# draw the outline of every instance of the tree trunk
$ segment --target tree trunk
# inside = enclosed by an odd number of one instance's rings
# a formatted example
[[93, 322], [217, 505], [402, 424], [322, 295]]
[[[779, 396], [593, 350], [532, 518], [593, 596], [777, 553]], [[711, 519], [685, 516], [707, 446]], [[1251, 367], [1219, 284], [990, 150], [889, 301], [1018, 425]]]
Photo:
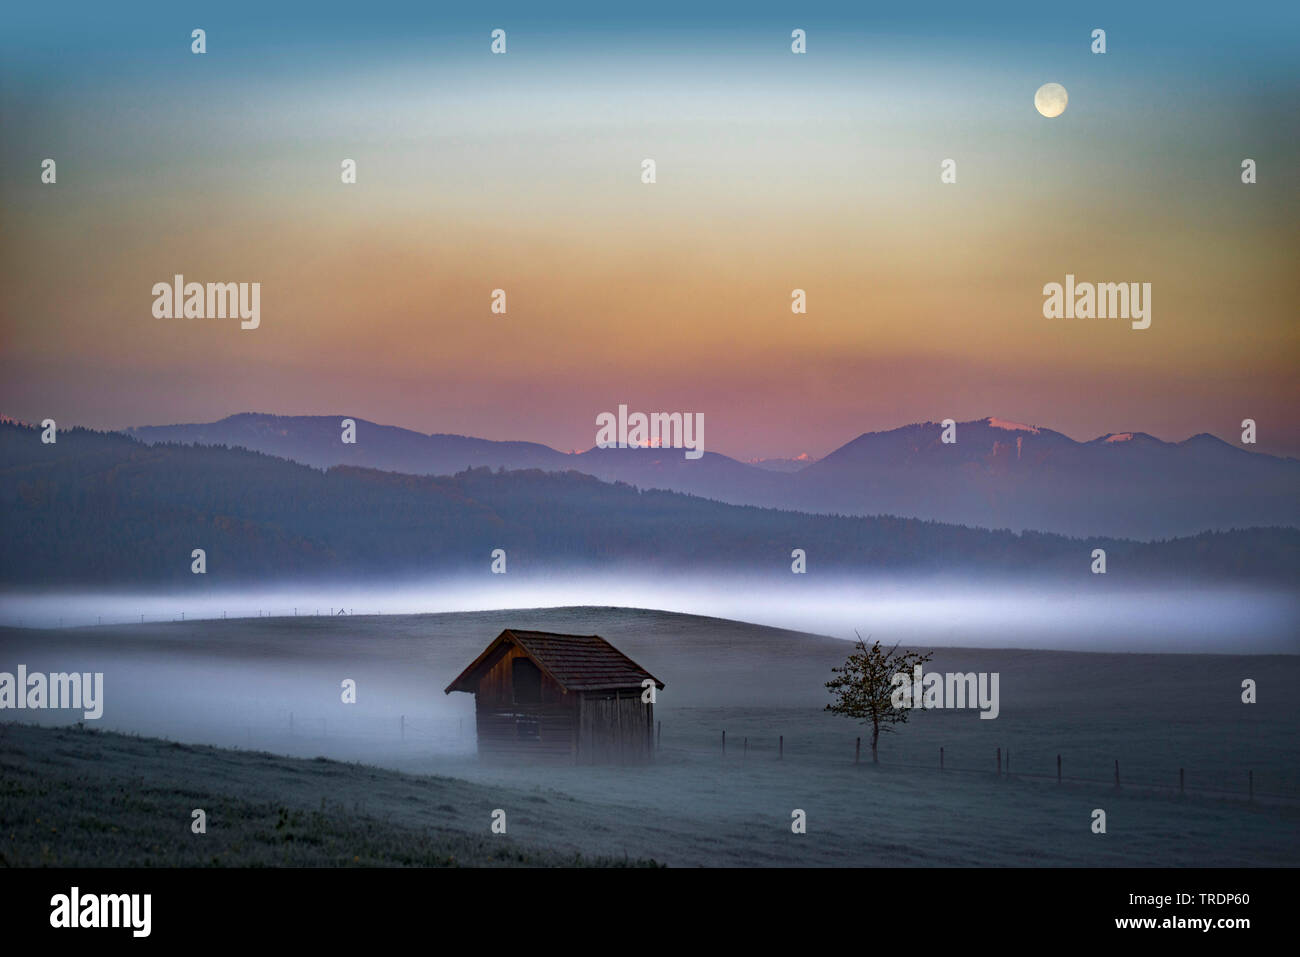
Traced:
[[878, 721], [873, 721], [873, 732], [871, 740], [872, 760], [874, 764], [878, 764], [877, 746], [879, 731], [879, 726]]

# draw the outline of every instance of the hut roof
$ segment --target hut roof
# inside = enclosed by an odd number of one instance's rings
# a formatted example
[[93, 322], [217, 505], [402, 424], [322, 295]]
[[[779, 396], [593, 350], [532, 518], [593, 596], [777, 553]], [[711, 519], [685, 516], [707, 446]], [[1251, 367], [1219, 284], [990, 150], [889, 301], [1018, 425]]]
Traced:
[[517, 645], [546, 674], [567, 691], [592, 691], [641, 688], [643, 680], [651, 679], [659, 689], [666, 687], [663, 683], [598, 635], [573, 635], [512, 629], [506, 629], [445, 689], [445, 693], [456, 691], [476, 692], [480, 675], [494, 663], [497, 651], [505, 642]]

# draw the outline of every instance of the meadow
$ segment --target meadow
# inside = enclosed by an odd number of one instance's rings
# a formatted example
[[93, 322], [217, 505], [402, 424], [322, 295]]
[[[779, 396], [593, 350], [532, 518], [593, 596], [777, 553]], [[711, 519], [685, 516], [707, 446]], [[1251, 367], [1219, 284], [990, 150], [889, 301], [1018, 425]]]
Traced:
[[[453, 834], [466, 842], [491, 840], [491, 811], [506, 810], [509, 835], [537, 865], [582, 859], [711, 866], [811, 865], [1146, 866], [1294, 865], [1300, 858], [1300, 777], [1295, 736], [1300, 707], [1289, 693], [1300, 678], [1300, 658], [1293, 655], [1121, 654], [986, 648], [934, 648], [926, 670], [1000, 673], [1000, 714], [980, 721], [977, 710], [919, 712], [895, 734], [882, 736], [879, 766], [871, 766], [863, 727], [826, 711], [828, 670], [851, 650], [848, 641], [738, 622], [626, 608], [554, 608], [434, 615], [253, 619], [52, 630], [0, 630], [0, 667], [105, 672], [105, 711], [97, 729], [183, 742], [187, 749], [129, 738], [141, 755], [108, 748], [100, 758], [77, 756], [119, 787], [165, 794], [184, 778], [177, 800], [187, 817], [132, 827], [142, 843], [157, 834], [155, 864], [189, 860], [188, 807], [219, 799], [257, 804], [253, 830], [275, 829], [271, 805], [304, 815], [334, 808], [338, 827], [375, 818], [408, 834]], [[441, 689], [505, 626], [603, 635], [666, 683], [655, 712], [662, 725], [658, 758], [650, 767], [491, 766], [475, 759], [472, 698]], [[67, 740], [25, 739], [14, 767], [117, 738], [65, 730]], [[77, 846], [51, 835], [49, 852], [76, 861]], [[338, 689], [345, 677], [357, 682], [357, 704], [342, 705]], [[1258, 704], [1241, 703], [1241, 681], [1258, 682]], [[492, 863], [490, 845], [478, 856], [461, 848], [460, 862]], [[806, 812], [807, 834], [791, 833], [793, 811]], [[1107, 833], [1091, 831], [1094, 809], [1106, 811]], [[69, 724], [68, 718], [45, 712], [42, 724]], [[37, 732], [10, 725], [5, 740]], [[197, 762], [184, 776], [172, 765]], [[250, 850], [247, 863], [271, 862]]]

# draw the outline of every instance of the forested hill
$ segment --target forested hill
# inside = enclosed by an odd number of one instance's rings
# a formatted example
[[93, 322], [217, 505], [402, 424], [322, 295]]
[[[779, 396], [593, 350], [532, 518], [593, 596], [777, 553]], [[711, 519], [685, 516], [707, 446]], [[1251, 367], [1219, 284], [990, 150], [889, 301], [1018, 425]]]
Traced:
[[429, 435], [353, 417], [356, 442], [340, 442], [342, 416], [286, 416], [242, 412], [213, 423], [142, 427], [128, 432], [145, 443], [168, 442], [239, 447], [322, 468], [345, 465], [420, 475], [449, 475], [471, 468], [574, 470], [611, 482], [623, 481], [644, 489], [664, 489], [726, 502], [822, 514], [869, 515], [888, 514], [984, 528], [1047, 531], [1070, 536], [1107, 536], [1150, 540], [1254, 526], [1300, 526], [1300, 461], [1252, 451], [1204, 433], [1174, 443], [1140, 432], [1120, 432], [1081, 442], [1053, 429], [991, 418], [955, 423], [948, 442], [941, 422], [923, 422], [861, 435], [815, 462], [792, 463], [780, 471], [741, 462], [710, 450], [694, 461], [679, 450], [656, 448], [598, 448], [567, 454], [534, 442], [500, 441], [446, 434]]
[[1089, 576], [1092, 548], [1105, 548], [1108, 565], [1107, 584], [1174, 579], [1268, 584], [1293, 582], [1300, 568], [1300, 529], [1255, 528], [1149, 543], [977, 529], [916, 519], [826, 516], [731, 505], [674, 492], [646, 491], [573, 472], [471, 470], [450, 476], [412, 476], [346, 466], [322, 470], [242, 449], [166, 444], [145, 445], [125, 435], [76, 429], [61, 432], [55, 444], [42, 444], [38, 429], [4, 422], [0, 427], [0, 503], [5, 527], [0, 555], [0, 585], [90, 584], [141, 585], [191, 581], [191, 550], [205, 549], [210, 581], [268, 584], [277, 580], [355, 580], [370, 575], [487, 574], [494, 548], [507, 550], [509, 574], [526, 576], [587, 569], [790, 575], [791, 550], [806, 550], [809, 576], [947, 573], [973, 580], [984, 576], [1061, 582]]

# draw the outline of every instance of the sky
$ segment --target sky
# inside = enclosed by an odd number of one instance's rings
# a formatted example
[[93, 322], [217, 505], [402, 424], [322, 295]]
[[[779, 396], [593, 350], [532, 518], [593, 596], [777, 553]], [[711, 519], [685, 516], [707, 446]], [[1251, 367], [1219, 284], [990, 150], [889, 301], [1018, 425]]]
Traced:
[[[939, 2], [882, 12], [861, 5], [655, 4], [616, 13], [595, 5], [358, 4], [30, 5], [0, 15], [0, 414], [104, 428], [212, 420], [241, 411], [348, 415], [413, 429], [590, 448], [601, 411], [703, 412], [710, 450], [743, 458], [825, 454], [861, 433], [920, 421], [1001, 416], [1086, 438], [1137, 430], [1175, 441], [1203, 431], [1236, 441], [1244, 417], [1257, 420], [1260, 450], [1300, 456], [1296, 253], [1300, 13], [1294, 5], [1001, 5], [992, 11]], [[196, 282], [261, 282], [261, 325], [250, 331], [227, 319], [156, 319], [151, 288], [177, 274]], [[1070, 274], [1081, 281], [1151, 283], [1151, 328], [1136, 331], [1123, 319], [1045, 319], [1042, 286]], [[1034, 90], [1052, 80], [1069, 89], [1069, 109], [1053, 120], [1034, 111]], [[792, 29], [807, 31], [807, 54], [790, 52]], [[207, 53], [191, 54], [192, 29], [206, 29]], [[807, 314], [791, 313], [791, 290], [806, 290]], [[1091, 53], [1092, 29], [1106, 29], [1107, 53]], [[1258, 183], [1240, 182], [1245, 157], [1257, 161]], [[507, 53], [489, 52], [494, 28], [506, 30]], [[43, 159], [57, 160], [57, 183], [41, 183]], [[507, 314], [491, 313], [492, 290], [506, 290]], [[342, 160], [356, 160], [357, 183], [340, 182]], [[943, 160], [956, 160], [956, 183], [939, 181]], [[645, 158], [656, 161], [656, 183], [640, 181]]]

